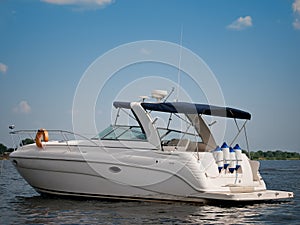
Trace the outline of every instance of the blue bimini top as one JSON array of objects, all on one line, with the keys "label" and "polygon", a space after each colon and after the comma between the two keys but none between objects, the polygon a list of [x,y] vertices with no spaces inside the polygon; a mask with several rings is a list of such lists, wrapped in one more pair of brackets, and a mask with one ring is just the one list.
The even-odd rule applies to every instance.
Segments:
[{"label": "blue bimini top", "polygon": [[[227,107],[223,107],[204,104],[200,104],[184,102],[175,102],[153,103],[148,103],[144,102],[140,104],[144,109],[154,111],[173,113],[194,114],[201,114],[215,116],[233,118],[250,120],[251,118],[251,114],[247,112],[238,109]],[[114,107],[119,108],[123,108],[130,109],[130,102],[121,102],[117,101],[113,103]]]}]

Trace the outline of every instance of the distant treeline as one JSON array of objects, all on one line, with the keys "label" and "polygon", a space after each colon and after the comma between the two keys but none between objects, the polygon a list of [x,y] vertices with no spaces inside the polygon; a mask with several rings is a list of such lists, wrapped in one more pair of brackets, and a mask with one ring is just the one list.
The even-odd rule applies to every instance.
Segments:
[{"label": "distant treeline", "polygon": [[260,151],[262,150],[255,152],[250,152],[251,159],[256,160],[300,160],[300,154],[296,152],[289,152],[277,150],[278,151]]},{"label": "distant treeline", "polygon": [[[13,148],[9,148],[4,145],[5,144],[0,143],[0,156],[4,154],[5,153],[13,152],[15,149]],[[19,145],[21,146],[34,143],[34,140],[33,139],[25,138],[27,139],[22,140]]]},{"label": "distant treeline", "polygon": [[0,144],[0,155],[4,154],[6,152],[11,152],[15,149],[11,148],[7,148],[6,146],[1,143]]}]

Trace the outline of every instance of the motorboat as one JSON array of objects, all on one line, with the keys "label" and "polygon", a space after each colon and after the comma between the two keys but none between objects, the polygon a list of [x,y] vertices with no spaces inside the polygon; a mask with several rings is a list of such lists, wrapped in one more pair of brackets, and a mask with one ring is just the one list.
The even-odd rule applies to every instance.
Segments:
[{"label": "motorboat", "polygon": [[[25,130],[11,131],[12,136],[21,140],[28,134],[33,143],[19,146],[10,156],[10,160],[24,179],[39,193],[63,196],[73,196],[125,200],[183,202],[203,203],[214,201],[239,202],[255,202],[275,200],[290,199],[294,197],[293,192],[273,190],[267,190],[265,182],[259,172],[259,161],[250,160],[246,152],[235,142],[236,138],[230,143],[216,143],[211,129],[213,125],[206,121],[205,117],[215,117],[237,121],[246,121],[238,130],[238,134],[242,133],[246,123],[251,119],[251,114],[235,108],[177,101],[173,102],[164,100],[165,93],[161,91],[156,91],[157,101],[140,101],[126,102],[116,101],[112,103],[116,111],[116,118],[113,124],[92,138],[71,132],[59,130],[49,130],[41,129],[37,131]],[[122,113],[129,118],[125,123],[119,118]]]}]

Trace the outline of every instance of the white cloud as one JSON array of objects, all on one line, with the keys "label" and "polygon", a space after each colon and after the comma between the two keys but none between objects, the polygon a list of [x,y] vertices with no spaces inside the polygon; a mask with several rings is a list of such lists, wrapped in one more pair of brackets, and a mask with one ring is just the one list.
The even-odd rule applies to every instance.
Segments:
[{"label": "white cloud", "polygon": [[42,2],[51,3],[49,4],[64,5],[74,5],[88,7],[97,7],[95,8],[103,7],[109,4],[113,3],[114,0],[41,0]]},{"label": "white cloud", "polygon": [[295,0],[292,6],[293,7],[293,11],[296,13],[300,14],[300,0]]},{"label": "white cloud", "polygon": [[295,0],[293,4],[292,3],[293,12],[294,10],[295,18],[293,24],[292,24],[295,30],[300,30],[300,20],[299,22],[300,16],[300,0]]},{"label": "white cloud", "polygon": [[2,73],[6,73],[8,69],[8,66],[3,63],[0,62],[0,72]]},{"label": "white cloud", "polygon": [[242,30],[252,26],[253,24],[252,25],[252,20],[251,16],[247,16],[243,17],[240,17],[236,20],[231,23],[231,24],[227,26],[228,29],[235,30]]},{"label": "white cloud", "polygon": [[13,108],[13,112],[17,113],[26,114],[30,113],[31,111],[31,107],[28,103],[27,101],[22,100],[17,106]]},{"label": "white cloud", "polygon": [[294,23],[293,21],[293,25],[294,29],[299,30],[300,30],[300,21],[298,19],[295,19]]}]

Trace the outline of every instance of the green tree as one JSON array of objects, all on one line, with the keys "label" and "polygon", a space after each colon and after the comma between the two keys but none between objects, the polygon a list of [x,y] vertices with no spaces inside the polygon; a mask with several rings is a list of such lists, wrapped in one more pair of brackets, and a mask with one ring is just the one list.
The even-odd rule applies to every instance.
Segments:
[{"label": "green tree", "polygon": [[10,153],[14,151],[15,149],[13,148],[9,148],[8,147],[7,152],[11,152]]},{"label": "green tree", "polygon": [[256,160],[262,159],[275,160],[279,160],[296,159],[300,159],[300,154],[296,152],[285,152],[278,150],[274,151],[267,151],[265,152],[261,151],[253,152],[250,153],[251,157],[251,159]]},{"label": "green tree", "polygon": [[260,150],[257,152],[257,157],[259,158],[263,158],[264,156],[264,152]]},{"label": "green tree", "polygon": [[264,157],[268,159],[273,159],[274,157],[274,153],[271,151],[266,151],[268,152],[264,152]]},{"label": "green tree", "polygon": [[7,147],[1,143],[0,144],[0,154],[2,154],[7,151]]},{"label": "green tree", "polygon": [[256,160],[263,158],[264,158],[264,152],[260,150],[256,152],[251,152],[250,155],[251,155],[251,159]]}]

